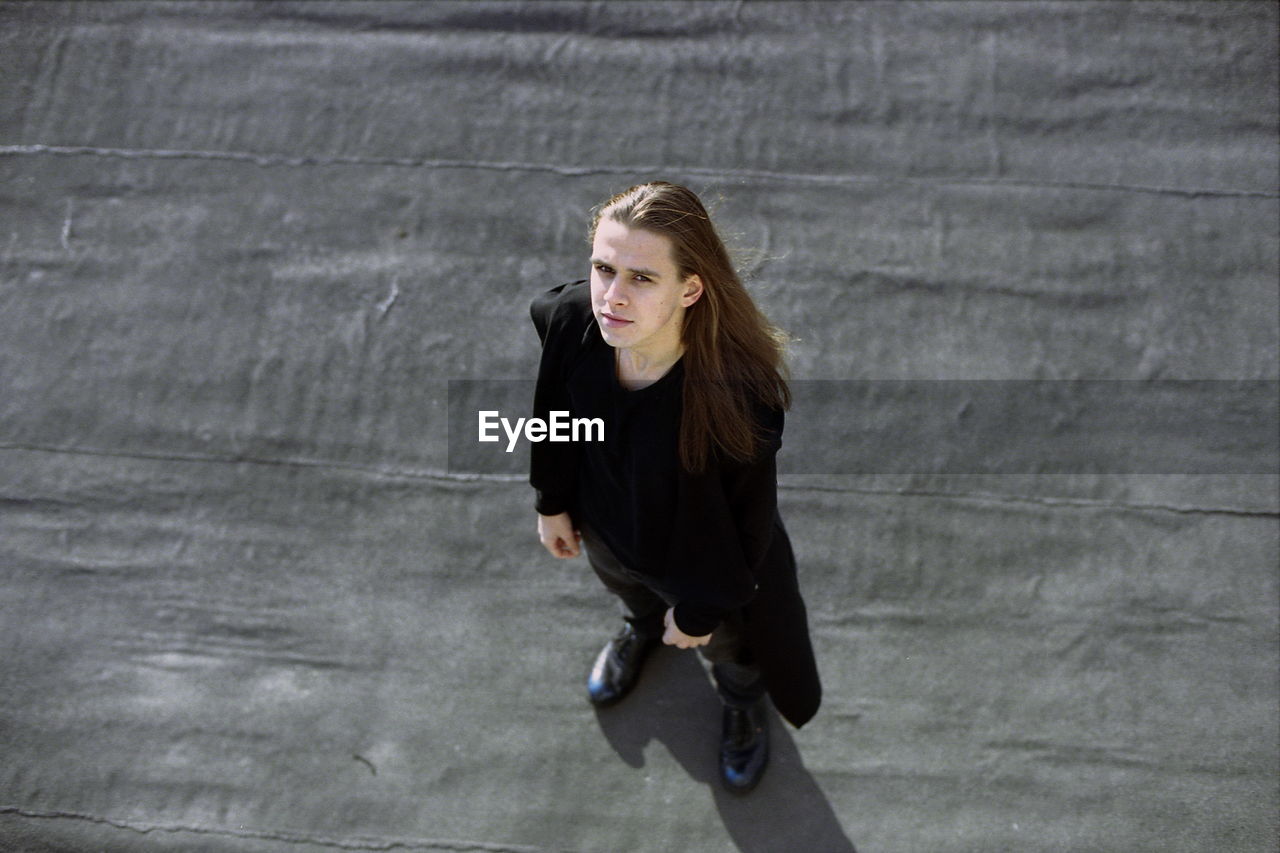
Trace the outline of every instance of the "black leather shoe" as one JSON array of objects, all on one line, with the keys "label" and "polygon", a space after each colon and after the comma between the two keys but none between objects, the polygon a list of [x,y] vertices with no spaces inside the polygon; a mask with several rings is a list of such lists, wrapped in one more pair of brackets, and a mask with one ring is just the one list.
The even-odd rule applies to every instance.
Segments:
[{"label": "black leather shoe", "polygon": [[745,794],[755,788],[763,774],[767,764],[769,751],[769,727],[764,701],[759,701],[746,709],[741,709],[725,706],[723,716],[723,732],[720,750],[720,772],[722,785],[732,793]]},{"label": "black leather shoe", "polygon": [[630,623],[625,623],[619,633],[606,644],[596,659],[587,681],[588,698],[596,707],[605,707],[616,703],[626,696],[637,681],[643,661],[659,641],[655,638],[642,638]]}]

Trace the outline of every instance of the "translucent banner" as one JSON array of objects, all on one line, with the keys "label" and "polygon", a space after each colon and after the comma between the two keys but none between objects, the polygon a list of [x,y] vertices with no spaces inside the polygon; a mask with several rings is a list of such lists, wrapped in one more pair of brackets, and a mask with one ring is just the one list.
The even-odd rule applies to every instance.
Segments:
[{"label": "translucent banner", "polygon": [[[777,470],[782,474],[1280,474],[1280,381],[1262,380],[811,380],[792,382],[793,404],[788,416]],[[455,380],[449,383],[449,467],[456,473],[520,475],[526,472],[530,445],[539,441],[598,442],[611,432],[609,422],[592,423],[567,410],[539,420],[532,417],[533,381]]]}]

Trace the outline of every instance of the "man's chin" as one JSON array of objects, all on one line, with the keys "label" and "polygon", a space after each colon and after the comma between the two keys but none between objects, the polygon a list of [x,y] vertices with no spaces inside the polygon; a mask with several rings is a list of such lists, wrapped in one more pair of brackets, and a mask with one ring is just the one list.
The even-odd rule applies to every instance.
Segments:
[{"label": "man's chin", "polygon": [[608,328],[597,320],[597,326],[604,341],[611,346],[616,347],[621,345],[622,339],[618,332],[621,330],[614,330]]}]

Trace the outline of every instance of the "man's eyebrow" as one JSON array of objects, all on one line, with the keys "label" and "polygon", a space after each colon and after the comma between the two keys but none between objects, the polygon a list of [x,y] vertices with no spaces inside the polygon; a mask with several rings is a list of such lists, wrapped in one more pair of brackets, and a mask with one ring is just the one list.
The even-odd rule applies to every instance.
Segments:
[{"label": "man's eyebrow", "polygon": [[[634,268],[629,271],[631,272],[655,279],[662,277],[658,272],[652,270],[640,268]],[[589,262],[594,265],[598,264],[605,266],[614,267],[615,265],[601,259],[593,257]]]}]

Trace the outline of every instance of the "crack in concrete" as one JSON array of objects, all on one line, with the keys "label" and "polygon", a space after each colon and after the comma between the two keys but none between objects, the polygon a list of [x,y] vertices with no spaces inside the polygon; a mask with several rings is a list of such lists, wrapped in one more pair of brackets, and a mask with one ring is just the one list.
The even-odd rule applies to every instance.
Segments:
[{"label": "crack in concrete", "polygon": [[414,850],[429,851],[448,851],[454,853],[543,853],[545,848],[517,845],[508,845],[466,840],[434,839],[329,838],[281,831],[259,830],[142,822],[67,811],[43,811],[8,805],[0,805],[0,815],[6,814],[31,819],[80,821],[143,834],[156,833],[184,833],[242,839],[255,839],[294,844],[308,844],[342,850],[365,851]]},{"label": "crack in concrete", "polygon": [[43,155],[114,157],[128,159],[193,159],[252,163],[261,167],[344,166],[382,166],[386,167],[545,172],[571,177],[600,175],[679,174],[723,180],[728,178],[835,185],[888,183],[954,186],[964,185],[1141,193],[1199,198],[1205,197],[1278,199],[1280,192],[1174,187],[1076,181],[1036,181],[997,177],[921,178],[787,172],[752,169],[721,169],[695,166],[623,165],[570,166],[548,163],[402,157],[367,157],[347,155],[299,156],[232,151],[184,149],[145,149],[27,144],[0,146],[0,156]]},{"label": "crack in concrete", "polygon": [[397,300],[400,294],[397,277],[393,277],[391,281],[389,293],[387,297],[376,305],[379,320],[385,319],[388,312]]},{"label": "crack in concrete", "polygon": [[60,236],[60,243],[64,250],[70,250],[70,242],[72,235],[73,199],[68,198],[66,202],[66,211],[62,230]]},{"label": "crack in concrete", "polygon": [[[0,443],[0,451],[11,451],[204,464],[240,464],[308,468],[350,472],[385,478],[427,480],[455,483],[526,483],[526,476],[452,471],[428,468],[419,469],[345,463],[319,459],[276,459],[235,455],[183,453],[151,453],[136,451],[114,451],[86,448],[64,448],[18,443]],[[883,489],[803,484],[783,480],[778,483],[779,491],[818,492],[879,496],[942,499],[983,503],[1028,504],[1044,506],[1089,509],[1118,509],[1200,515],[1219,515],[1250,518],[1280,518],[1280,510],[1254,510],[1235,507],[1210,507],[1149,503],[1136,503],[1080,498],[1001,494],[992,492],[958,492],[924,489]]]}]

